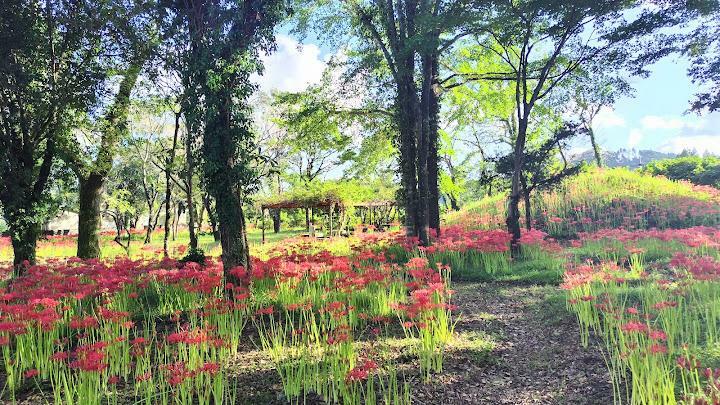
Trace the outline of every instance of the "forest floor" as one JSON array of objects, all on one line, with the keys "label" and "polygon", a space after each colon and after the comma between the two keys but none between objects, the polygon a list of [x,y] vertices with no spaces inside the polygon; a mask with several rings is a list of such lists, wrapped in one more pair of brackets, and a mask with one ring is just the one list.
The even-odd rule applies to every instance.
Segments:
[{"label": "forest floor", "polygon": [[[565,308],[564,292],[555,286],[534,286],[499,283],[454,283],[454,304],[459,306],[456,330],[458,338],[447,351],[442,373],[433,375],[430,382],[424,383],[418,373],[416,361],[400,346],[396,358],[406,361],[404,372],[412,388],[413,404],[608,404],[613,402],[609,376],[601,354],[593,344],[587,350],[580,345],[577,321]],[[281,383],[268,358],[248,344],[235,363],[242,393],[241,404],[283,404]],[[306,403],[323,403],[315,398],[305,398]]]},{"label": "forest floor", "polygon": [[460,335],[478,330],[490,337],[496,344],[485,363],[449,358],[444,371],[432,384],[415,386],[414,393],[418,403],[435,404],[610,404],[613,400],[609,375],[600,352],[592,345],[586,349],[580,345],[578,325],[574,315],[566,311],[564,293],[557,286],[523,286],[493,283],[466,283],[454,285],[456,292],[454,299],[461,315],[455,331]]}]

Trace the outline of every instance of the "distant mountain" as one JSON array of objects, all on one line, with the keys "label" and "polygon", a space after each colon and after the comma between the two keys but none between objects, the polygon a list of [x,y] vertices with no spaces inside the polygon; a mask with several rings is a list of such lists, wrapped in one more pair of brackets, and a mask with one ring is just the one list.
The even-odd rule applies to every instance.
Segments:
[{"label": "distant mountain", "polygon": [[[622,149],[615,151],[602,151],[603,162],[606,167],[627,167],[633,169],[641,167],[653,161],[664,159],[673,158],[677,156],[675,153],[667,153],[650,150]],[[577,162],[584,161],[590,163],[594,162],[595,158],[592,150],[588,150],[570,157],[570,161]]]}]

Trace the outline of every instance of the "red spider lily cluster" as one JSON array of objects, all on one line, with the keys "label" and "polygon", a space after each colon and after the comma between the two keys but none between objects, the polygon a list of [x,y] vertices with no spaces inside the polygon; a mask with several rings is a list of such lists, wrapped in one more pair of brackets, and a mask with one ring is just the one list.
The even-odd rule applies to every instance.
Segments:
[{"label": "red spider lily cluster", "polygon": [[[359,351],[355,342],[362,330],[369,330],[378,341],[392,331],[393,322],[418,345],[414,348],[425,376],[442,371],[442,353],[453,332],[449,263],[429,259],[446,254],[499,254],[506,261],[509,236],[503,231],[471,231],[453,227],[435,240],[435,249],[420,249],[415,240],[393,233],[364,236],[352,245],[351,256],[334,255],[305,241],[289,242],[272,252],[268,259],[253,258],[251,270],[238,267],[229,271],[242,285],[226,284],[221,263],[210,259],[205,266],[173,260],[51,260],[29,268],[25,274],[0,289],[0,345],[10,397],[31,378],[50,383],[55,402],[89,403],[111,399],[111,395],[129,395],[140,401],[151,397],[155,403],[224,401],[238,394],[225,370],[226,360],[237,354],[244,327],[251,320],[259,333],[263,348],[275,362],[288,398],[297,398],[311,391],[332,397],[365,397],[374,393],[374,380],[390,378],[383,384],[400,403],[409,402],[409,387],[401,382],[392,363],[377,361],[385,356]],[[131,394],[121,394],[114,387],[121,383],[135,386]],[[538,232],[526,235],[524,243],[536,243],[545,237]],[[300,384],[290,376],[307,376],[312,372],[316,376]],[[301,372],[287,374],[291,367],[304,367]],[[318,367],[318,344],[322,349]]]},{"label": "red spider lily cluster", "polygon": [[645,230],[635,230],[633,231],[619,228],[615,229],[604,229],[589,233],[579,233],[580,239],[585,241],[592,240],[596,241],[604,239],[615,240],[626,243],[632,241],[637,241],[643,239],[655,239],[666,242],[669,241],[675,241],[680,242],[690,247],[706,246],[715,248],[720,247],[720,230],[713,227],[697,226],[695,227],[680,229],[658,229],[654,228]]},{"label": "red spider lily cluster", "polygon": [[[720,392],[713,388],[717,379],[713,371],[703,373],[697,353],[702,353],[717,342],[719,316],[715,298],[720,291],[720,252],[718,243],[719,229],[701,226],[684,229],[654,229],[631,231],[621,229],[605,230],[582,235],[586,238],[575,245],[581,247],[585,243],[623,245],[622,253],[614,247],[609,250],[612,254],[601,254],[605,261],[573,262],[565,272],[563,287],[568,291],[568,305],[578,316],[583,344],[588,344],[591,330],[604,341],[611,359],[610,370],[616,396],[623,395],[623,389],[638,403],[674,403],[679,397],[690,403],[712,403]],[[645,263],[646,248],[653,249],[655,261]]]}]

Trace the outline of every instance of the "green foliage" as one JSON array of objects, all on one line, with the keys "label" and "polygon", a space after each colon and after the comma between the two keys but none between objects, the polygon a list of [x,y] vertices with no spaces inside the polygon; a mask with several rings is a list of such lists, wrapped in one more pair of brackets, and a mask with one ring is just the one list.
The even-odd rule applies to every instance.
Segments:
[{"label": "green foliage", "polygon": [[[582,168],[580,164],[569,165],[562,155],[563,149],[567,147],[567,143],[576,136],[585,131],[575,124],[567,123],[555,131],[549,138],[545,140],[537,147],[530,148],[525,154],[523,165],[523,189],[528,195],[534,190],[551,188],[566,178],[578,174]],[[514,171],[514,155],[510,154],[497,159],[496,168],[498,173],[507,177],[511,177]],[[558,154],[562,157],[562,161],[558,158]]]},{"label": "green foliage", "polygon": [[317,181],[307,185],[299,185],[281,194],[276,195],[260,200],[261,203],[266,204],[294,201],[297,205],[310,207],[319,202],[326,201],[335,201],[343,204],[344,206],[349,207],[356,203],[381,200],[386,201],[390,201],[395,199],[396,188],[381,181],[365,182],[358,180],[341,180],[337,181]]},{"label": "green foliage", "polygon": [[206,256],[204,251],[200,248],[194,249],[190,248],[184,257],[179,260],[183,263],[192,262],[197,263],[203,265],[205,264]]},{"label": "green foliage", "polygon": [[280,127],[286,131],[288,136],[283,139],[283,143],[289,148],[290,160],[301,180],[305,182],[310,182],[326,171],[335,163],[332,159],[338,159],[338,163],[343,161],[345,152],[351,141],[351,137],[341,130],[341,116],[336,113],[337,109],[324,93],[323,89],[327,87],[328,83],[321,85],[312,86],[300,93],[278,93],[274,95],[273,105],[280,115],[274,120]]},{"label": "green foliage", "polygon": [[684,180],[689,181],[695,184],[720,187],[720,158],[713,156],[707,156],[703,157],[697,156],[683,156],[672,159],[666,159],[653,162],[645,166],[641,171],[654,175],[661,175],[673,180]]}]

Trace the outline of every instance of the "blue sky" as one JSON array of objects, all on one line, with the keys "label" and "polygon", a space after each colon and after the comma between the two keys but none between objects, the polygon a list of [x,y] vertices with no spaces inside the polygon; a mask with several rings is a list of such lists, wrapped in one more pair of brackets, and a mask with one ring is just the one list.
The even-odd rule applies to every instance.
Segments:
[{"label": "blue sky", "polygon": [[631,79],[635,92],[635,97],[625,97],[617,101],[612,110],[603,111],[594,126],[603,146],[609,149],[629,148],[652,149],[670,152],[678,152],[685,148],[694,148],[701,152],[707,151],[720,154],[720,113],[708,114],[700,116],[692,112],[688,112],[689,104],[698,88],[687,77],[688,61],[677,57],[664,59],[652,67],[652,74],[646,78],[635,77]]},{"label": "blue sky", "polygon": [[[701,116],[688,112],[689,103],[697,89],[687,76],[688,61],[673,56],[663,60],[651,67],[652,74],[646,78],[635,77],[630,80],[635,90],[635,96],[620,98],[612,108],[602,111],[596,120],[594,128],[602,147],[611,150],[623,148],[649,149],[678,153],[686,148],[693,148],[699,151],[720,154],[720,113],[708,114]],[[256,80],[264,91],[278,90],[299,91],[311,84],[319,81],[329,55],[328,50],[311,43],[300,46],[295,38],[282,33],[278,36],[278,50],[273,54],[265,57],[266,74]],[[582,145],[577,149],[587,149]]]}]

